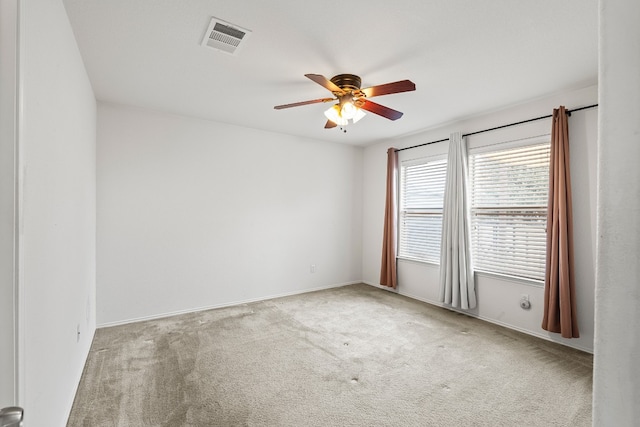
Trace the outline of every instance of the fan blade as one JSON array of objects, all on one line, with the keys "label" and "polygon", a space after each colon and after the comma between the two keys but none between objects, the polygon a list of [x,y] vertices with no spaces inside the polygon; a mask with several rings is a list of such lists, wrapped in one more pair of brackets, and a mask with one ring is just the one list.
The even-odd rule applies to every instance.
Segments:
[{"label": "fan blade", "polygon": [[381,116],[391,120],[396,120],[402,117],[404,113],[389,108],[379,104],[361,98],[362,103],[359,107],[365,110]]},{"label": "fan blade", "polygon": [[278,110],[283,109],[300,106],[318,103],[330,102],[335,100],[337,98],[320,98],[322,99],[318,99],[300,102],[275,106],[274,109]]},{"label": "fan blade", "polygon": [[324,128],[327,129],[333,128],[337,126],[338,125],[330,120],[328,120],[325,125]]},{"label": "fan blade", "polygon": [[339,87],[332,82],[321,75],[317,74],[305,74],[305,76],[320,85],[332,92],[338,92],[343,93],[344,91]]},{"label": "fan blade", "polygon": [[371,97],[384,95],[404,92],[413,91],[416,89],[415,84],[409,80],[403,80],[395,82],[384,84],[362,89],[361,90],[365,95],[367,97]]}]

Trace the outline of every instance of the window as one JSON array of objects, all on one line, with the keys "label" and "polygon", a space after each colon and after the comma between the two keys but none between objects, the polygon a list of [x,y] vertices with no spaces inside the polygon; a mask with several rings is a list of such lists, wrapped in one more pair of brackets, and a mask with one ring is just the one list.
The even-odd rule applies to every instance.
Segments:
[{"label": "window", "polygon": [[497,273],[540,281],[544,281],[546,254],[546,224],[549,169],[549,141],[521,147],[504,149],[469,155],[469,172],[471,184],[471,209],[473,261],[475,270]]},{"label": "window", "polygon": [[401,169],[400,184],[400,201],[399,218],[400,224],[398,257],[440,264],[440,252],[443,204],[447,161],[442,158],[432,158],[428,160],[422,159],[418,161],[403,162]]}]

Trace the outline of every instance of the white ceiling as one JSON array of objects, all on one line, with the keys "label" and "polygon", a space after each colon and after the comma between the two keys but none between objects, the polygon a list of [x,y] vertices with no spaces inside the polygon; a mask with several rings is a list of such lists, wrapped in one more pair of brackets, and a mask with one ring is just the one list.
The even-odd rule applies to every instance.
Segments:
[{"label": "white ceiling", "polygon": [[[412,133],[441,124],[560,91],[588,86],[597,83],[597,0],[422,0],[326,0],[313,2],[296,0],[64,0],[97,99],[294,135],[358,145]],[[394,122],[370,113],[357,124],[347,126],[348,133],[324,129],[326,103],[275,111],[272,106],[331,96],[327,90],[303,76],[309,72],[330,77],[344,72],[360,75],[364,87],[410,78],[417,86],[417,91],[378,97],[373,101],[404,112],[404,117]],[[217,52],[199,45],[212,15],[253,32],[236,57]]]}]

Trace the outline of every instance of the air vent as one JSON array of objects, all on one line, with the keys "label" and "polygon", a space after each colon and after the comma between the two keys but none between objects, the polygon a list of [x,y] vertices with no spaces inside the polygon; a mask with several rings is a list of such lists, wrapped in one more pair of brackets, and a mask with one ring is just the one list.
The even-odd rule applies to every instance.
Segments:
[{"label": "air vent", "polygon": [[213,49],[233,55],[236,55],[241,46],[244,44],[251,33],[251,31],[229,23],[214,17],[213,16],[202,41],[202,45]]}]

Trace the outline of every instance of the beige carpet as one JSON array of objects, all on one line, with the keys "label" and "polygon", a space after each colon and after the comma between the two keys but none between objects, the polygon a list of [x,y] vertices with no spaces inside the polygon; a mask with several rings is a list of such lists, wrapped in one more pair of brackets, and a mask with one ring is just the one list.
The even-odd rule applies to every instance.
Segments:
[{"label": "beige carpet", "polygon": [[354,285],[324,291],[98,330],[67,426],[498,426],[591,426],[592,357],[593,356],[365,285]]}]

